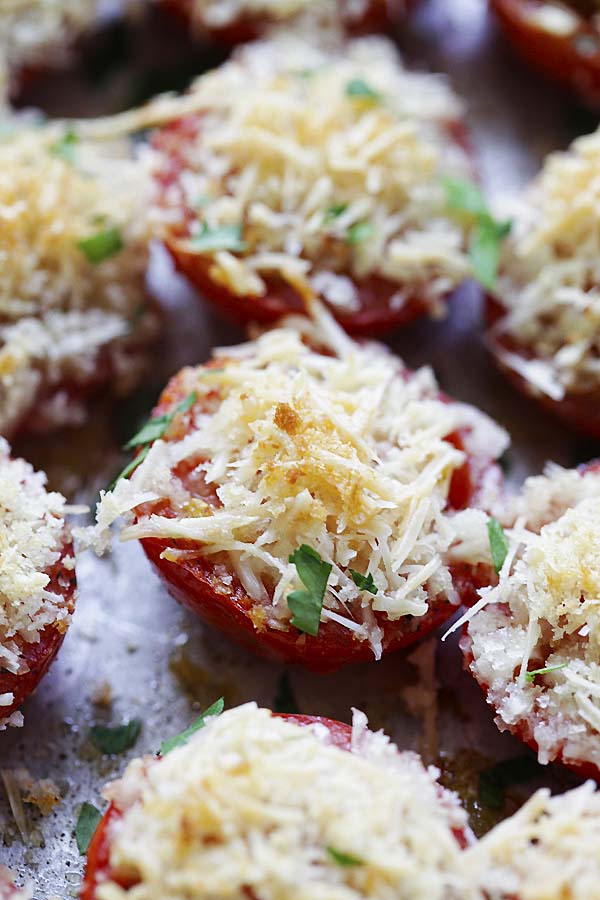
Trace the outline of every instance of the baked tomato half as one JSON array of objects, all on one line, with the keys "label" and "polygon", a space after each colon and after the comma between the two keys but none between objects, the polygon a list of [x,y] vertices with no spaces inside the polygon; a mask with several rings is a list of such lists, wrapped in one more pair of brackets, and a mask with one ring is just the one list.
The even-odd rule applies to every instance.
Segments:
[{"label": "baked tomato half", "polygon": [[275,26],[297,21],[299,17],[315,17],[315,28],[324,23],[340,24],[350,34],[369,33],[385,29],[405,16],[417,0],[369,0],[356,4],[349,0],[297,0],[291,3],[266,0],[263,4],[239,0],[224,10],[219,0],[163,0],[163,5],[171,11],[197,34],[231,46],[256,39]]},{"label": "baked tomato half", "polygon": [[[197,812],[184,819],[163,797],[162,820],[167,819],[186,846],[185,860],[177,867],[179,885],[170,889],[174,900],[219,895],[210,879],[210,843],[206,838],[205,819],[200,815],[214,788],[224,777],[236,785],[236,793],[213,807],[212,826],[221,836],[218,842],[224,856],[221,870],[242,894],[251,898],[268,896],[267,883],[281,887],[286,879],[291,881],[284,895],[295,898],[299,883],[291,884],[292,872],[302,870],[302,885],[317,880],[320,886],[350,882],[359,890],[352,867],[365,866],[359,877],[361,897],[381,896],[373,886],[391,884],[407,896],[416,896],[421,877],[437,887],[460,881],[459,862],[462,849],[473,842],[466,817],[455,796],[440,786],[413,753],[399,753],[382,734],[375,735],[364,725],[359,729],[322,717],[276,715],[249,703],[212,720],[176,752],[181,764],[174,772],[174,756],[137,761],[104,794],[111,802],[90,843],[80,900],[99,900],[99,886],[109,883],[125,890],[160,880],[164,891],[170,879],[171,852],[177,848],[170,833],[161,849],[161,871],[150,872],[135,852],[122,854],[121,840],[135,816],[139,835],[145,834],[157,813],[152,797],[159,784],[180,793],[190,772],[201,764],[204,777],[186,791],[185,808]],[[364,814],[365,804],[386,793],[396,801],[385,805],[386,842],[399,845],[404,838],[403,865],[385,874],[385,883],[370,859],[371,848],[378,842],[381,827]],[[341,818],[343,809],[346,816],[362,810],[352,826],[360,833],[362,856],[341,850],[331,838],[334,817]],[[440,843],[425,859],[417,839],[427,825]],[[224,749],[232,747],[246,767],[228,771]],[[279,856],[278,873],[271,868],[262,854],[254,856],[259,845]],[[255,864],[244,869],[236,861],[246,854],[246,842]],[[133,768],[146,787],[144,795],[133,785]],[[253,807],[254,825],[246,832],[247,811]],[[252,803],[261,786],[266,789],[258,806]],[[303,861],[303,850],[311,844],[311,861]],[[287,784],[287,802],[282,806],[279,799]],[[369,792],[360,789],[364,778],[369,785]],[[196,871],[192,882],[187,886],[192,868]],[[319,779],[327,771],[336,777]],[[281,778],[282,766],[287,772],[287,779]],[[314,775],[306,778],[306,766]],[[410,800],[420,811],[409,808]],[[133,788],[127,798],[125,788]]]},{"label": "baked tomato half", "polygon": [[328,316],[308,336],[303,320],[291,321],[240,347],[222,351],[206,366],[185,369],[168,384],[152,417],[130,444],[141,448],[129,481],[122,479],[99,506],[98,519],[104,529],[118,508],[126,514],[121,538],[140,539],[146,554],[177,600],[234,639],[262,655],[322,671],[373,658],[414,643],[452,615],[461,601],[472,602],[476,587],[490,583],[490,562],[462,549],[462,528],[476,527],[467,508],[496,503],[502,487],[501,473],[494,460],[506,447],[506,434],[476,409],[441,396],[430,370],[409,371],[381,345],[354,343]]},{"label": "baked tomato half", "polygon": [[5,549],[0,566],[0,718],[3,724],[18,724],[14,717],[24,701],[37,686],[51,664],[63,641],[75,603],[76,588],[73,548],[69,531],[64,519],[65,499],[59,494],[46,492],[44,473],[36,473],[25,460],[11,458],[9,446],[3,438],[0,442],[0,531]]},{"label": "baked tomato half", "polygon": [[595,105],[600,101],[600,33],[597,4],[583,0],[560,2],[553,0],[490,0],[490,4],[515,51],[528,63],[546,77],[574,91],[587,101]]},{"label": "baked tomato half", "polygon": [[600,518],[600,462],[595,462],[574,471],[552,466],[545,475],[528,479],[519,498],[514,503],[515,526],[507,532],[507,563],[501,571],[499,583],[466,617],[467,621],[461,643],[467,668],[481,686],[490,705],[495,709],[498,728],[509,731],[537,752],[540,763],[560,762],[583,776],[600,777],[598,698],[600,694],[596,585],[600,582],[596,520]]},{"label": "baked tomato half", "polygon": [[449,208],[444,183],[472,180],[473,168],[462,118],[462,103],[446,84],[433,76],[407,71],[386,39],[349,41],[342,53],[323,52],[287,36],[247,47],[218,69],[198,79],[183,104],[189,114],[166,123],[153,135],[157,231],[180,270],[206,299],[238,322],[272,323],[286,314],[305,312],[313,296],[323,301],[349,334],[381,334],[423,315],[442,316],[447,298],[472,272],[467,248],[473,219]]}]

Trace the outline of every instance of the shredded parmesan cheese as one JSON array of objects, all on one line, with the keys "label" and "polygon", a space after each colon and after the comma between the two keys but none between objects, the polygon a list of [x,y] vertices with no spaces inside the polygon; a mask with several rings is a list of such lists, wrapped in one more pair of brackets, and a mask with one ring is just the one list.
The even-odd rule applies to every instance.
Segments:
[{"label": "shredded parmesan cheese", "polygon": [[[210,277],[235,295],[258,299],[282,283],[301,296],[312,292],[346,314],[358,309],[360,283],[382,278],[397,307],[418,296],[431,313],[440,313],[442,299],[470,273],[463,221],[447,212],[444,177],[470,177],[468,156],[451,134],[462,115],[462,103],[440,77],[405,71],[392,44],[381,38],[355,40],[326,52],[286,34],[245,48],[224,65],[198,79],[179,107],[194,117],[158,133],[155,144],[159,192],[156,205],[159,233],[178,250],[197,255],[208,263]],[[229,230],[229,241],[205,250],[199,242],[204,235],[222,235]],[[231,231],[239,230],[240,247],[231,243]]]},{"label": "shredded parmesan cheese", "polygon": [[[35,643],[44,629],[51,624],[65,630],[71,615],[63,597],[49,590],[51,571],[63,554],[68,536],[64,519],[66,501],[60,494],[47,492],[45,488],[45,474],[33,471],[31,465],[20,459],[10,459],[8,442],[0,440],[0,668],[12,673],[27,671],[22,655],[22,643]],[[3,695],[3,705],[9,706],[13,695]]]},{"label": "shredded parmesan cheese", "polygon": [[[481,590],[481,600],[463,619],[469,622],[467,643],[473,655],[471,670],[488,691],[488,698],[498,713],[499,727],[515,729],[538,745],[540,761],[545,763],[559,757],[572,762],[586,759],[600,766],[598,735],[600,731],[600,549],[597,541],[600,530],[600,472],[592,471],[583,474],[554,467],[546,475],[527,480],[522,497],[515,503],[516,526],[508,532],[511,546],[496,587]],[[527,671],[555,667],[555,671],[527,680]]]},{"label": "shredded parmesan cheese", "polygon": [[494,828],[464,855],[464,865],[473,882],[481,886],[489,900],[600,900],[600,858],[598,852],[600,841],[600,795],[591,781],[580,787],[552,798],[548,789],[539,790],[517,813]]},{"label": "shredded parmesan cheese", "polygon": [[[154,443],[148,455],[129,480],[120,480],[113,492],[101,496],[95,533],[102,549],[107,527],[122,514],[127,518],[121,539],[150,538],[191,540],[201,556],[212,558],[217,567],[235,575],[253,602],[258,621],[273,628],[288,629],[291,614],[286,600],[290,591],[303,587],[288,556],[305,543],[332,565],[321,620],[333,619],[352,630],[356,639],[370,641],[375,656],[380,656],[382,631],[373,613],[381,613],[389,620],[423,616],[437,599],[458,603],[446,557],[449,546],[459,540],[447,504],[451,476],[465,462],[465,455],[444,439],[461,428],[467,429],[467,451],[477,444],[479,427],[487,430],[488,442],[482,466],[506,445],[506,435],[486,417],[461,404],[441,402],[432,372],[426,368],[412,374],[380,344],[356,344],[323,312],[326,329],[295,319],[247,344],[217,351],[214,368],[185,369],[179,377],[183,396],[195,392],[198,398],[182,430]],[[360,590],[350,576],[349,569],[373,576],[377,595]],[[166,499],[175,517],[154,514],[152,506],[139,506]],[[456,516],[468,531],[486,524]],[[175,471],[183,462],[192,475],[182,480]],[[178,551],[166,550],[165,558],[178,562]],[[310,346],[328,346],[329,354],[317,352]]]},{"label": "shredded parmesan cheese", "polygon": [[[250,703],[213,719],[187,743],[159,761],[148,759],[132,762],[121,780],[107,787],[105,794],[124,814],[110,830],[110,863],[112,871],[125,873],[134,886],[125,890],[109,879],[96,887],[97,900],[136,900],[267,897],[277,900],[400,900],[448,900],[469,897],[459,871],[460,852],[455,833],[466,829],[466,817],[453,795],[443,791],[435,781],[436,769],[425,770],[415,754],[399,752],[382,733],[369,733],[364,716],[356,713],[352,752],[332,746],[325,726],[302,727],[285,721]],[[335,853],[357,860],[354,864],[341,864]]]},{"label": "shredded parmesan cheese", "polygon": [[586,394],[599,391],[600,385],[600,232],[598,228],[598,211],[600,207],[600,131],[576,141],[568,152],[550,155],[538,177],[515,212],[514,227],[505,245],[502,273],[496,292],[507,311],[490,335],[502,363],[528,381],[534,390],[560,402],[567,394]]},{"label": "shredded parmesan cheese", "polygon": [[[58,126],[20,131],[0,144],[0,432],[6,434],[23,424],[35,405],[45,424],[57,425],[82,419],[80,395],[91,385],[111,380],[115,391],[129,388],[139,375],[143,357],[141,349],[156,330],[155,316],[147,310],[144,281],[147,261],[148,226],[144,214],[147,179],[144,163],[133,158],[128,143],[79,140],[75,132]],[[103,234],[113,235],[117,246],[96,262],[82,249],[81,242],[103,240]],[[71,387],[61,401],[60,393],[66,381]]]}]

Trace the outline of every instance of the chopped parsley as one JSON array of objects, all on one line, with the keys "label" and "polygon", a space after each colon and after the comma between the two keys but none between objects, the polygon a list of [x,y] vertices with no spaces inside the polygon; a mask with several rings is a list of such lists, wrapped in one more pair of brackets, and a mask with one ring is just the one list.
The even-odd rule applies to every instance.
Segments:
[{"label": "chopped parsley", "polygon": [[482,771],[479,776],[478,796],[481,806],[491,809],[502,809],[505,803],[506,789],[512,785],[524,783],[536,777],[539,773],[540,767],[534,755],[523,755],[502,761],[489,768]]},{"label": "chopped parsley", "polygon": [[124,724],[112,727],[101,725],[94,726],[90,729],[89,738],[95,748],[105,755],[117,755],[122,753],[134,746],[141,732],[142,720],[138,718],[133,718]]},{"label": "chopped parsley", "polygon": [[346,239],[347,243],[353,246],[361,243],[373,236],[375,229],[374,225],[372,223],[365,221],[359,221],[348,228]]},{"label": "chopped parsley", "polygon": [[498,268],[502,241],[509,233],[512,225],[511,221],[499,222],[493,218],[482,193],[477,185],[469,181],[453,178],[446,178],[443,182],[448,207],[451,211],[469,215],[475,222],[469,239],[469,254],[475,276],[483,286],[490,290],[494,289]]},{"label": "chopped parsley", "polygon": [[53,155],[58,157],[71,164],[75,164],[76,154],[76,150],[79,140],[78,136],[74,128],[70,127],[66,129],[61,138],[50,147],[50,151]]},{"label": "chopped parsley", "polygon": [[555,665],[541,668],[534,670],[528,671],[525,676],[526,681],[529,683],[533,683],[536,676],[540,675],[539,676],[547,674],[566,668],[568,666],[568,662]]},{"label": "chopped parsley", "polygon": [[289,561],[295,565],[299,577],[306,589],[291,592],[287,597],[288,606],[293,615],[291,623],[299,630],[313,636],[317,636],[319,631],[320,619],[327,582],[332,569],[332,565],[323,561],[317,552],[308,545],[303,544],[289,557]]},{"label": "chopped parsley", "polygon": [[191,237],[190,242],[194,250],[205,252],[210,252],[222,250],[227,250],[233,252],[242,252],[247,248],[242,238],[242,224],[226,225],[211,229],[203,222],[199,233]]},{"label": "chopped parsley", "polygon": [[335,863],[343,867],[352,867],[364,865],[364,860],[358,857],[341,851],[332,846],[327,846],[326,850],[328,854]]},{"label": "chopped parsley", "polygon": [[507,555],[509,547],[508,540],[503,528],[496,518],[493,517],[488,519],[487,526],[489,541],[493,564],[496,574],[499,574]]},{"label": "chopped parsley", "polygon": [[115,255],[123,250],[124,244],[120,230],[114,226],[100,231],[93,235],[77,242],[78,247],[92,264],[96,265]]},{"label": "chopped parsley", "polygon": [[93,805],[85,801],[81,807],[75,829],[74,833],[76,842],[80,855],[85,855],[98,825],[102,818],[101,812]]},{"label": "chopped parsley", "polygon": [[376,103],[380,102],[382,98],[381,94],[361,78],[355,78],[346,83],[345,89],[345,94],[349,97]]},{"label": "chopped parsley", "polygon": [[334,204],[326,210],[324,218],[326,222],[330,222],[337,218],[345,212],[348,208],[348,204],[344,203],[340,203],[338,204]]},{"label": "chopped parsley", "polygon": [[367,573],[366,576],[349,568],[350,575],[356,586],[362,591],[366,591],[374,595],[378,594],[378,589],[375,584],[371,573]]},{"label": "chopped parsley", "polygon": [[224,698],[220,698],[205,710],[188,728],[178,735],[162,742],[159,752],[160,756],[164,756],[177,747],[185,745],[193,734],[202,729],[207,723],[208,719],[218,716],[224,711]]},{"label": "chopped parsley", "polygon": [[273,703],[273,711],[278,713],[289,714],[296,714],[300,711],[298,705],[288,673],[284,671],[279,678]]},{"label": "chopped parsley", "polygon": [[113,490],[118,481],[129,476],[145,459],[153,442],[163,437],[167,429],[177,415],[187,412],[197,400],[197,392],[192,392],[170,412],[150,419],[141,428],[124,446],[124,450],[139,448],[138,454],[124,468],[106,490]]}]

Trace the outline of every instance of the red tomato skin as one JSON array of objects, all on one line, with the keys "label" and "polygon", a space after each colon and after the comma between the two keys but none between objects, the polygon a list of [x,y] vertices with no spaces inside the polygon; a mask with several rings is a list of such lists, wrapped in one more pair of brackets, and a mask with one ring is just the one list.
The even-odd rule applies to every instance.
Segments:
[{"label": "red tomato skin", "polygon": [[518,373],[503,363],[499,355],[501,349],[508,350],[526,358],[533,358],[527,353],[527,349],[504,335],[499,339],[491,336],[489,329],[503,317],[504,307],[496,297],[488,296],[486,300],[486,315],[490,348],[498,369],[503,373],[512,386],[525,396],[534,400],[544,409],[549,412],[572,429],[585,436],[600,440],[600,388],[595,392],[567,394],[562,400],[555,400],[536,391],[529,382]]},{"label": "red tomato skin", "polygon": [[[96,889],[99,884],[111,876],[110,863],[110,826],[121,818],[122,814],[115,804],[111,803],[99,824],[88,848],[83,882],[79,900],[96,900]],[[331,743],[342,750],[350,752],[352,748],[352,729],[349,725],[328,718],[294,714],[273,714],[280,718],[284,719],[292,724],[300,726],[323,725],[328,729]],[[467,830],[454,830],[453,832],[458,844],[464,849],[473,842],[472,834]],[[440,785],[440,794],[444,793]]]},{"label": "red tomato skin", "polygon": [[[280,280],[266,281],[267,289],[264,296],[254,297],[237,295],[214,280],[210,274],[212,259],[181,249],[180,240],[185,235],[196,214],[186,207],[181,195],[181,221],[163,241],[177,269],[194,287],[200,296],[220,310],[231,320],[242,325],[251,323],[272,324],[286,315],[305,312],[305,305],[299,293],[290,285]],[[359,310],[348,312],[329,306],[329,310],[348,333],[357,336],[385,336],[392,330],[406,326],[429,313],[431,306],[421,292],[410,293],[400,308],[393,308],[390,301],[402,285],[379,276],[372,275],[361,281],[355,282],[359,295]],[[176,189],[181,172],[185,166],[182,149],[186,142],[197,140],[201,132],[201,117],[192,115],[167,125],[154,136],[153,144],[168,160],[164,168],[156,176],[160,191]],[[476,179],[477,175],[470,138],[463,121],[450,121],[445,124],[449,138],[465,152],[471,163],[472,176]],[[450,290],[444,299],[448,299],[455,290]]]},{"label": "red tomato skin", "polygon": [[[290,664],[299,664],[317,673],[333,672],[346,664],[373,660],[373,652],[367,642],[354,639],[348,629],[333,621],[321,623],[318,637],[303,634],[293,627],[283,631],[263,626],[252,617],[253,602],[236,578],[228,586],[219,578],[209,557],[181,560],[176,563],[160,557],[167,548],[198,550],[192,542],[145,538],[140,542],[148,558],[174,598],[208,624],[219,629],[236,642],[262,657]],[[412,645],[449,619],[459,608],[444,598],[438,598],[427,613],[418,619],[409,616],[393,623],[383,614],[375,613],[383,632],[382,653],[386,654]],[[476,500],[483,482],[491,477],[501,485],[502,475],[497,464],[469,459],[455,474],[449,492],[450,507],[460,510]],[[470,605],[477,599],[476,588],[490,584],[495,577],[490,567],[457,565],[452,569],[456,588],[463,602]],[[152,416],[159,416],[181,401],[186,394],[180,375],[174,377],[165,389]],[[463,450],[463,435],[455,434],[448,438],[453,444]]]},{"label": "red tomato skin", "polygon": [[522,0],[490,0],[490,5],[515,51],[523,60],[547,78],[573,90],[593,105],[597,105],[600,100],[600,37],[595,29],[590,26],[582,18],[582,26],[577,36],[582,40],[588,34],[597,46],[597,51],[587,56],[578,51],[575,35],[566,36],[553,34],[531,23],[527,16],[527,3]]},{"label": "red tomato skin", "polygon": [[[14,693],[14,702],[9,706],[0,708],[0,718],[6,718],[18,710],[27,698],[33,693],[53,662],[64,640],[66,627],[60,629],[50,624],[41,632],[38,643],[29,643],[17,638],[29,670],[19,675],[0,670],[0,693]],[[76,581],[74,571],[67,571],[62,565],[62,558],[67,555],[73,557],[73,547],[70,543],[64,549],[61,559],[52,570],[49,590],[62,595],[67,608],[72,611],[75,605]]]}]

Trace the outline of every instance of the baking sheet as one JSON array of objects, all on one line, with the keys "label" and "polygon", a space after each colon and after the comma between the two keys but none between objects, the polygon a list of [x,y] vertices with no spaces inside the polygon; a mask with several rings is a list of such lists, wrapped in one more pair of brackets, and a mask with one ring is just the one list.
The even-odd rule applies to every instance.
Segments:
[{"label": "baking sheet", "polygon": [[[0,861],[16,871],[20,882],[33,881],[36,899],[76,896],[82,866],[72,833],[80,805],[85,799],[99,805],[101,784],[120,773],[131,756],[156,751],[162,739],[187,726],[196,713],[222,695],[230,706],[252,699],[269,706],[274,703],[283,671],[280,666],[258,660],[207,628],[173,602],[150,569],[138,545],[126,545],[104,561],[87,554],[77,562],[80,597],[73,625],[50,675],[24,708],[25,727],[0,733],[0,766],[4,771],[26,766],[34,778],[52,778],[61,792],[61,803],[46,818],[27,806],[27,839],[22,840],[5,797],[0,795]],[[524,753],[522,746],[508,735],[499,735],[479,690],[463,671],[456,644],[431,638],[406,656],[401,654],[322,678],[289,669],[289,680],[301,712],[349,720],[351,705],[366,710],[373,728],[384,727],[401,747],[414,748],[442,767],[444,780],[462,793],[477,831],[485,830],[501,812],[481,809],[477,801],[478,774],[495,760]],[[457,89],[465,96],[480,168],[492,199],[499,202],[534,174],[544,154],[596,126],[594,120],[516,62],[489,20],[482,0],[423,0],[422,8],[398,41],[409,62],[449,73]],[[234,342],[242,337],[208,310],[171,270],[163,252],[155,251],[151,283],[168,310],[166,332],[153,375],[134,398],[113,411],[101,408],[88,427],[16,447],[49,472],[53,486],[89,501],[119,468],[119,444],[135,430],[139,416],[147,413],[162,383],[183,364],[204,361],[213,345]],[[570,466],[594,455],[597,448],[574,437],[507,387],[491,365],[480,340],[479,296],[473,285],[457,294],[446,321],[419,323],[390,343],[412,366],[432,363],[444,389],[462,400],[476,403],[510,429],[509,478],[516,485],[528,474],[539,471],[547,457]],[[172,68],[182,80],[216,58],[178,48],[179,35],[161,25],[144,27],[133,39],[133,62],[94,90],[71,75],[52,77],[24,98],[58,114],[108,111],[123,104],[140,72],[151,85]],[[96,723],[116,724],[136,716],[144,721],[136,747],[120,757],[102,758],[88,741],[89,727]],[[575,783],[571,775],[549,768],[542,779],[558,790]],[[534,781],[510,791],[505,813],[512,810],[539,782]],[[108,686],[113,700],[107,708],[95,702]]]}]

